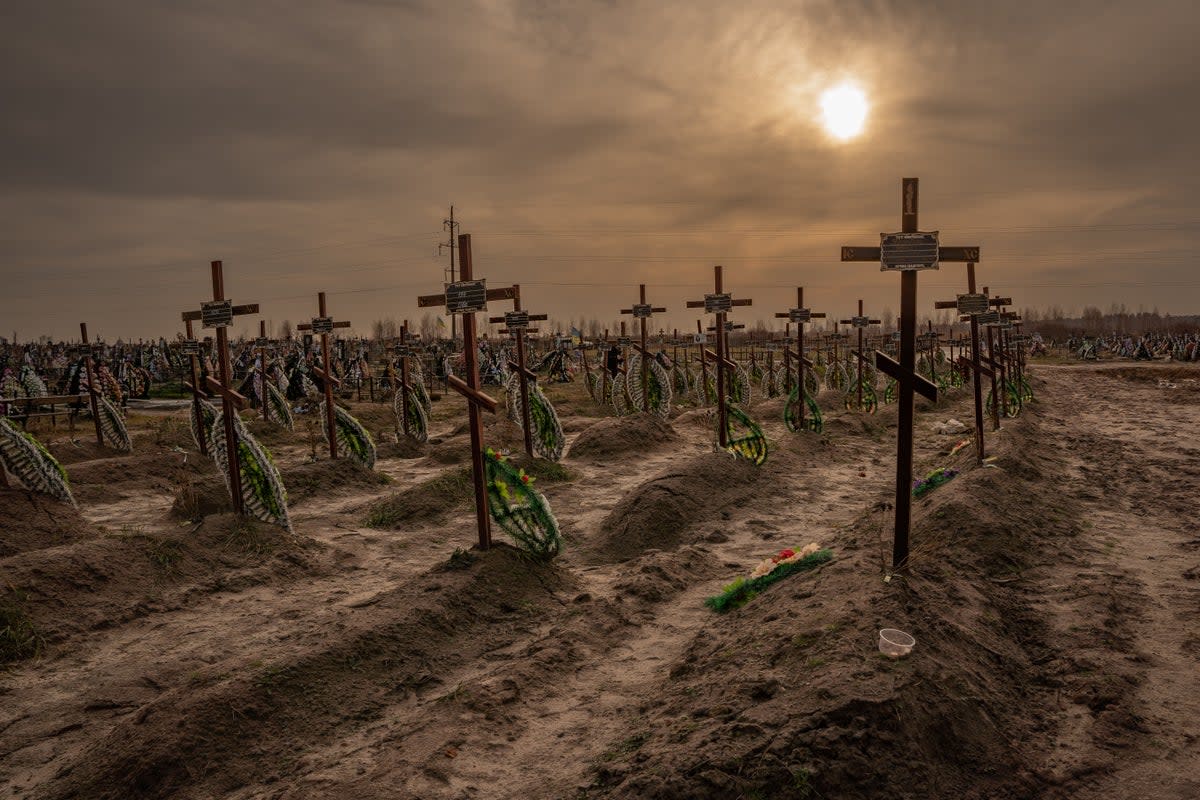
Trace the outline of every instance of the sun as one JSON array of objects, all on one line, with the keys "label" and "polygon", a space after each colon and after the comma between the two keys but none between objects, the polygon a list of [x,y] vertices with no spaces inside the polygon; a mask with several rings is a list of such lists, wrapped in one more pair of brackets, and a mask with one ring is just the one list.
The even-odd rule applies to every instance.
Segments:
[{"label": "sun", "polygon": [[820,97],[821,119],[826,131],[834,138],[844,142],[859,135],[864,127],[869,108],[865,93],[855,85],[847,83],[825,90]]}]

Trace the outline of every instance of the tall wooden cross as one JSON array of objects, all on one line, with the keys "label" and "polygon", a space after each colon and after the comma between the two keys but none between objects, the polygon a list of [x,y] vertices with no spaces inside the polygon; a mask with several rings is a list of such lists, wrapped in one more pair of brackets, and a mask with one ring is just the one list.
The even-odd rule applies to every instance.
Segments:
[{"label": "tall wooden cross", "polygon": [[296,326],[298,330],[310,331],[321,335],[322,367],[313,367],[314,374],[322,380],[323,392],[325,400],[326,431],[330,450],[330,459],[337,459],[336,420],[333,392],[335,386],[340,387],[341,382],[333,374],[329,342],[329,338],[335,328],[351,328],[351,321],[335,321],[327,313],[326,292],[318,292],[318,316],[312,319],[310,323],[304,323]]},{"label": "tall wooden cross", "polygon": [[422,296],[418,297],[418,307],[445,306],[447,314],[462,314],[466,381],[452,375],[447,375],[447,385],[467,399],[472,451],[472,472],[475,494],[479,549],[487,550],[492,544],[484,462],[482,411],[496,413],[497,401],[481,391],[479,371],[475,313],[487,311],[487,301],[513,299],[513,288],[487,289],[485,280],[474,278],[470,234],[459,234],[458,239],[459,263],[459,281],[445,285],[443,293]]},{"label": "tall wooden cross", "polygon": [[789,358],[796,360],[800,402],[798,406],[799,423],[800,429],[806,429],[805,418],[807,411],[806,404],[803,399],[806,388],[805,384],[807,368],[812,365],[805,355],[805,326],[813,319],[826,319],[826,312],[815,312],[804,306],[803,287],[796,287],[797,306],[785,312],[777,312],[774,317],[789,319],[789,324],[796,323],[796,350],[794,354],[785,349],[785,360]]},{"label": "tall wooden cross", "polygon": [[530,381],[536,381],[537,374],[528,369],[527,362],[526,334],[532,332],[536,333],[538,329],[529,327],[529,322],[548,320],[548,314],[530,314],[522,309],[519,284],[514,284],[511,288],[513,311],[497,317],[489,317],[489,323],[504,323],[505,327],[499,332],[508,334],[515,340],[517,361],[509,361],[509,368],[517,372],[521,399],[522,424],[524,444],[527,456],[534,457],[529,396]]},{"label": "tall wooden cross", "polygon": [[646,284],[639,284],[639,302],[628,309],[621,309],[620,314],[629,314],[640,322],[640,345],[638,349],[641,355],[640,365],[642,392],[642,412],[649,412],[649,392],[646,388],[648,383],[649,363],[649,355],[647,351],[647,321],[653,313],[666,313],[666,307],[655,307],[647,303],[646,296]]},{"label": "tall wooden cross", "polygon": [[960,316],[969,322],[971,339],[971,356],[969,360],[959,355],[959,367],[968,369],[972,376],[975,412],[975,439],[977,462],[982,464],[985,454],[985,438],[983,426],[984,408],[982,390],[982,377],[995,378],[991,368],[983,365],[980,352],[979,315],[989,311],[989,300],[986,293],[981,294],[976,291],[975,262],[967,262],[968,292],[957,296],[954,301],[938,301],[934,304],[936,309],[955,308]]},{"label": "tall wooden cross", "polygon": [[84,348],[84,361],[89,390],[89,399],[98,445],[104,445],[100,418],[98,408],[98,393],[100,389],[96,384],[94,364],[86,323],[80,322],[81,336]]},{"label": "tall wooden cross", "polygon": [[857,368],[857,383],[856,408],[860,410],[863,408],[863,366],[866,359],[864,352],[864,333],[868,326],[881,324],[881,320],[872,319],[864,315],[864,308],[863,299],[858,299],[858,314],[850,319],[840,320],[842,324],[851,325],[857,332],[857,349],[852,353],[856,356]]},{"label": "tall wooden cross", "polygon": [[236,429],[233,417],[237,409],[246,408],[249,404],[245,398],[233,389],[228,344],[227,328],[232,325],[233,317],[260,313],[258,304],[233,305],[231,300],[225,298],[222,261],[212,261],[211,265],[213,300],[202,304],[201,310],[183,312],[182,319],[185,323],[200,319],[203,328],[215,328],[219,378],[208,375],[205,389],[221,396],[228,462],[231,498],[234,511],[240,515],[244,514]]},{"label": "tall wooden cross", "polygon": [[[181,352],[189,358],[191,378],[191,383],[185,382],[185,386],[192,392],[194,419],[200,422],[203,418],[200,409],[201,398],[207,399],[208,395],[202,388],[200,384],[200,342],[194,338],[193,319],[187,319],[185,314],[185,323],[186,337],[181,346]],[[202,455],[208,455],[207,444],[207,437],[202,434],[199,438],[198,445]]]},{"label": "tall wooden cross", "polygon": [[918,270],[937,268],[940,262],[979,262],[979,247],[942,247],[937,231],[927,233],[918,231],[919,183],[918,178],[903,178],[902,183],[902,231],[894,234],[880,234],[880,247],[841,247],[841,262],[879,262],[883,271],[901,271],[900,358],[898,363],[877,350],[876,367],[897,381],[899,393],[893,568],[902,568],[908,559],[911,515],[913,461],[913,428],[914,394],[918,392],[932,401],[937,400],[937,386],[917,374],[915,369],[917,278]]},{"label": "tall wooden cross", "polygon": [[[718,412],[718,440],[722,448],[728,447],[726,396],[726,369],[729,362],[726,353],[727,345],[726,316],[734,306],[748,306],[752,304],[752,299],[733,299],[730,294],[723,292],[722,267],[718,265],[714,267],[714,282],[715,290],[713,294],[706,294],[704,299],[699,301],[687,301],[687,308],[704,308],[707,313],[716,314],[716,352],[714,358],[716,365],[716,388]],[[702,348],[702,362],[707,354]]]}]

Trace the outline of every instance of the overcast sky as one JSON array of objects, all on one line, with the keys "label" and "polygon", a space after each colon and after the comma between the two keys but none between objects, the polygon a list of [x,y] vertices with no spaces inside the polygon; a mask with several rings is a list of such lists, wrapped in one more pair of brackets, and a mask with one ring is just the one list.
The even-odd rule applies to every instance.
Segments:
[{"label": "overcast sky", "polygon": [[[711,286],[713,264],[724,264],[728,290],[755,301],[736,315],[747,323],[790,307],[799,284],[812,308],[848,316],[860,296],[873,314],[898,306],[898,279],[869,264],[839,264],[841,244],[877,244],[879,232],[899,229],[900,177],[921,177],[921,228],[941,230],[943,243],[982,246],[979,280],[1027,305],[1123,304],[1175,313],[1200,312],[1194,253],[1200,243],[1199,69],[1200,6],[1189,2],[1052,2],[821,0],[809,2],[484,0],[467,2],[191,0],[75,2],[7,0],[0,11],[0,165],[0,331],[75,336],[79,320],[106,338],[171,335],[182,329],[178,314],[210,297],[209,260],[225,260],[227,293],[238,302],[259,302],[264,319],[301,321],[316,314],[316,291],[328,291],[331,312],[366,332],[374,318],[420,318],[414,296],[439,289],[449,257],[437,253],[450,203],[474,242],[476,272],[493,284],[520,282],[527,307],[560,318],[615,318],[647,282],[651,301],[671,309],[653,324],[694,329],[696,314],[682,308]],[[872,104],[864,135],[844,144],[829,138],[817,120],[819,92],[848,79],[862,86]],[[962,264],[922,274],[921,308],[966,289]]]}]

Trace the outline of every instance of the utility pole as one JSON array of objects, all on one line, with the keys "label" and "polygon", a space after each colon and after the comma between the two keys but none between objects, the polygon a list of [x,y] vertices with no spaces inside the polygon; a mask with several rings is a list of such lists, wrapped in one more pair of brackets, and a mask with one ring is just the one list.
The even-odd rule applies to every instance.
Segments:
[{"label": "utility pole", "polygon": [[[457,248],[456,239],[456,230],[459,225],[454,218],[454,206],[450,205],[450,216],[442,222],[448,233],[448,242],[439,243],[439,256],[443,248],[449,249],[450,255],[450,272],[449,283],[454,283],[456,279],[455,252]],[[451,340],[452,348],[456,339],[457,315],[451,315]]]}]

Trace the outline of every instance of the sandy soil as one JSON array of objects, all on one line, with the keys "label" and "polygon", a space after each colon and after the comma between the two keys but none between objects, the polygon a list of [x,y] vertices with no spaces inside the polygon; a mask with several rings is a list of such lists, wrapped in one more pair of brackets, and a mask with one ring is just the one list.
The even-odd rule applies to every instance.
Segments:
[{"label": "sandy soil", "polygon": [[[531,563],[506,546],[473,552],[473,516],[460,479],[468,450],[458,400],[436,402],[430,445],[395,444],[386,405],[354,404],[354,411],[382,441],[376,476],[311,459],[311,433],[258,430],[292,488],[295,538],[267,526],[239,524],[215,503],[198,522],[169,513],[186,486],[220,487],[220,476],[194,452],[175,411],[138,412],[134,454],[116,459],[87,445],[85,431],[53,440],[81,498],[79,517],[35,503],[0,533],[0,589],[41,634],[40,651],[0,672],[0,796],[19,798],[729,798],[942,797],[1185,798],[1200,796],[1200,637],[1192,623],[1200,609],[1200,538],[1194,500],[1200,469],[1198,372],[1154,365],[1040,367],[1036,403],[987,439],[996,461],[980,468],[969,451],[945,455],[962,437],[931,434],[932,422],[972,418],[964,391],[918,413],[918,472],[950,464],[963,474],[915,504],[912,566],[904,575],[888,573],[895,408],[868,417],[829,409],[823,435],[787,433],[777,399],[755,404],[773,450],[761,470],[714,451],[711,411],[686,409],[668,424],[606,418],[577,385],[548,387],[570,433],[564,472],[546,469],[539,482],[561,522],[568,547],[552,564]],[[833,563],[774,586],[740,610],[717,616],[702,601],[779,549],[811,541],[833,548]],[[876,652],[875,632],[886,625],[908,629],[919,641],[910,658],[892,662]],[[366,519],[382,503],[403,508],[394,527],[371,529]],[[492,441],[517,442],[509,422],[494,420]]]}]

